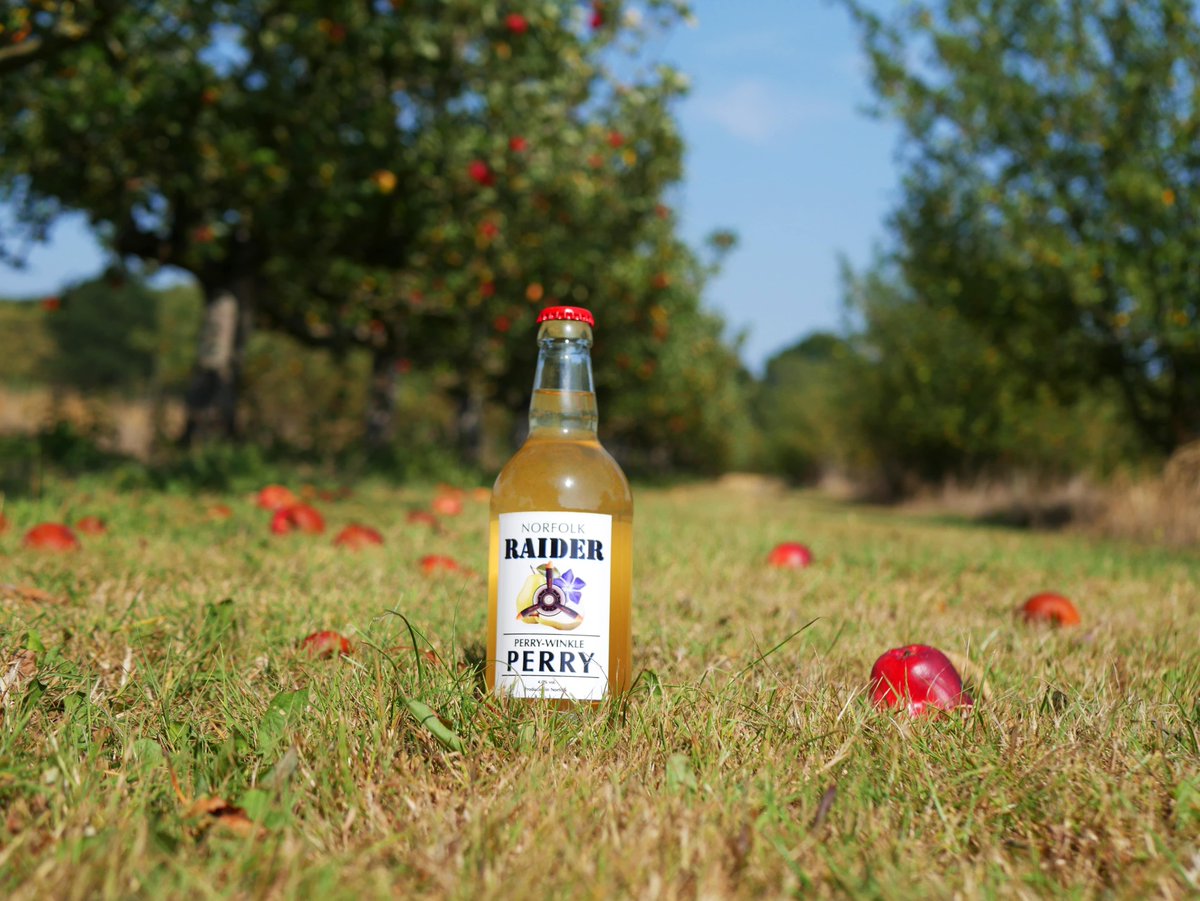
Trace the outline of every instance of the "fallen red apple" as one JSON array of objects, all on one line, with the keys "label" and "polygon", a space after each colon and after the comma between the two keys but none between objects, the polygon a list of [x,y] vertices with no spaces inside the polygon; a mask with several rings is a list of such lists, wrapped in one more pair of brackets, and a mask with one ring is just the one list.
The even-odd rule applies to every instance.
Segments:
[{"label": "fallen red apple", "polygon": [[9,523],[5,516],[0,512],[0,534],[8,530]]},{"label": "fallen red apple", "polygon": [[769,566],[778,567],[804,568],[812,563],[812,552],[806,545],[792,542],[778,544],[769,554],[767,560]]},{"label": "fallen red apple", "polygon": [[437,518],[433,513],[423,510],[411,510],[406,516],[406,521],[411,524],[423,524],[435,527],[439,524]]},{"label": "fallen red apple", "polygon": [[463,507],[463,503],[460,496],[448,494],[443,494],[434,498],[431,507],[434,513],[445,516],[455,516],[461,514]]},{"label": "fallen red apple", "polygon": [[961,678],[951,662],[940,650],[924,645],[910,645],[887,651],[876,660],[871,671],[871,698],[875,707],[905,707],[913,717],[937,710],[949,711],[955,708],[973,706],[973,699],[964,691]]},{"label": "fallen red apple", "polygon": [[86,516],[77,521],[75,525],[75,530],[81,533],[91,535],[99,535],[104,533],[107,528],[104,520],[95,516]]},{"label": "fallen red apple", "polygon": [[301,649],[312,655],[324,659],[332,658],[335,654],[348,655],[352,652],[349,640],[336,631],[324,630],[307,635],[301,642]]},{"label": "fallen red apple", "polygon": [[314,508],[305,504],[297,504],[287,508],[286,512],[291,523],[297,530],[310,534],[322,534],[326,528],[322,515]]},{"label": "fallen red apple", "polygon": [[290,515],[290,509],[281,509],[274,512],[270,524],[270,531],[276,535],[286,534],[292,531],[294,527]]},{"label": "fallen red apple", "polygon": [[76,550],[80,548],[80,543],[75,535],[67,525],[53,523],[44,523],[35,526],[26,533],[23,540],[24,546],[31,548],[59,552]]},{"label": "fallen red apple", "polygon": [[383,545],[383,537],[377,530],[360,524],[350,524],[340,531],[334,540],[334,545],[357,549],[373,545]]},{"label": "fallen red apple", "polygon": [[1081,621],[1080,615],[1074,604],[1064,596],[1051,592],[1037,594],[1029,598],[1019,610],[1019,614],[1028,622],[1050,623],[1056,626],[1078,625]]},{"label": "fallen red apple", "polygon": [[434,574],[438,572],[459,572],[463,570],[453,558],[442,555],[428,555],[421,558],[420,563],[422,570],[425,574]]},{"label": "fallen red apple", "polygon": [[233,514],[232,509],[227,505],[223,504],[217,504],[210,507],[207,512],[208,518],[215,520],[225,520],[231,518]]},{"label": "fallen red apple", "polygon": [[294,505],[297,501],[296,496],[286,487],[279,485],[269,485],[260,490],[257,496],[257,505],[262,508],[270,510],[279,510]]},{"label": "fallen red apple", "polygon": [[479,502],[490,502],[492,493],[491,490],[485,487],[478,487],[472,490],[471,495],[472,500]]}]

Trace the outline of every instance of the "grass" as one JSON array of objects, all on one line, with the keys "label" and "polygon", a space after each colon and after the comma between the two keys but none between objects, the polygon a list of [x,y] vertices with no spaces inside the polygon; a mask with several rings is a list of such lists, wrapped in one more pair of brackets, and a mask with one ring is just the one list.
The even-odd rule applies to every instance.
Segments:
[{"label": "grass", "polygon": [[[37,677],[10,690],[0,730],[0,896],[28,898],[404,898],[1185,897],[1200,892],[1200,558],[1070,536],[963,527],[795,494],[774,498],[702,487],[641,492],[636,516],[635,654],[643,673],[633,693],[615,702],[562,712],[486,700],[473,665],[483,641],[485,583],[479,575],[422,576],[418,558],[448,552],[479,573],[486,572],[485,505],[475,503],[438,533],[403,521],[407,505],[427,503],[431,493],[365,486],[349,499],[323,505],[331,530],[361,520],[384,531],[386,547],[348,554],[323,537],[268,535],[267,516],[244,498],[199,499],[166,493],[119,496],[90,483],[55,486],[45,499],[8,504],[12,528],[0,540],[0,582],[47,591],[50,599],[0,592],[0,652],[6,665],[22,647],[35,651]],[[863,695],[870,663],[889,646],[927,642],[959,656],[980,702],[971,716],[916,721],[871,710]],[[39,555],[19,547],[19,534],[34,521],[101,513],[111,528],[74,555]],[[1085,624],[1060,632],[1021,626],[1011,612],[1026,595],[1052,586],[1078,600]],[[764,553],[778,540],[806,540],[817,556],[810,570],[782,572],[763,568]],[[352,657],[317,661],[297,649],[298,638],[325,627],[351,635]],[[236,508],[230,521],[206,520],[206,504],[221,499]]]}]

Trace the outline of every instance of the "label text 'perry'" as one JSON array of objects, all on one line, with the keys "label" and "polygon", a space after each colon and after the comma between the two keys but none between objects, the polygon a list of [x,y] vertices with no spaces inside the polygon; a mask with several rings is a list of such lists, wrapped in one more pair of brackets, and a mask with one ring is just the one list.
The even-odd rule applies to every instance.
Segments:
[{"label": "label text 'perry'", "polygon": [[507,667],[509,671],[516,671],[526,675],[548,673],[568,673],[587,674],[595,656],[594,653],[563,651],[556,652],[544,650],[537,651],[531,650],[518,651],[510,650],[507,654]]}]

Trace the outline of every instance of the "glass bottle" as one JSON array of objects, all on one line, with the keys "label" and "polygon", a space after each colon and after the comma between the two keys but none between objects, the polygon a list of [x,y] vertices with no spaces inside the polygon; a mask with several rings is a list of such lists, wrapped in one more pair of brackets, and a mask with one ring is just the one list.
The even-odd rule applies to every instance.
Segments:
[{"label": "glass bottle", "polygon": [[632,494],[623,472],[597,439],[597,410],[590,355],[594,317],[580,307],[550,307],[539,315],[539,354],[531,403],[529,438],[500,472],[493,489],[490,513],[489,582],[486,681],[490,691],[515,697],[595,702],[628,688],[631,680]]}]

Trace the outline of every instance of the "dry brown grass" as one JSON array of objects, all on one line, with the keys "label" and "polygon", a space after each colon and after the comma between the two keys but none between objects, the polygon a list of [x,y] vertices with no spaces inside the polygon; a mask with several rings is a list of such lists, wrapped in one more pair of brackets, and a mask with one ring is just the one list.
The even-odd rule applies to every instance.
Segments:
[{"label": "dry brown grass", "polygon": [[[485,570],[486,516],[478,504],[437,533],[405,523],[405,506],[428,498],[375,485],[325,509],[331,525],[366,520],[385,532],[386,547],[351,555],[310,536],[269,537],[263,512],[235,497],[232,520],[207,521],[204,500],[154,493],[120,496],[95,485],[57,489],[7,510],[17,526],[87,508],[106,512],[112,529],[75,555],[48,557],[20,551],[13,533],[0,540],[9,583],[47,592],[54,604],[23,592],[0,593],[0,652],[37,644],[37,682],[24,682],[0,721],[0,897],[39,898],[659,898],[1187,897],[1200,890],[1200,564],[1194,557],[1078,536],[970,527],[793,493],[710,487],[638,493],[635,648],[643,680],[623,702],[560,713],[485,699],[468,661],[484,630],[484,580],[476,576],[422,578],[417,560],[427,552],[452,553],[475,571]],[[960,657],[981,701],[971,715],[916,722],[873,711],[862,696],[867,671],[881,650],[912,641],[930,642]],[[1025,628],[1011,614],[1025,594],[1048,586],[1073,596],[1086,616],[1081,628],[1056,631]],[[296,639],[317,628],[339,628],[356,642],[350,660],[310,660],[296,649]],[[813,545],[817,563],[805,571],[768,570],[760,563],[772,543],[800,539]],[[407,712],[405,697],[429,703],[461,737],[464,751],[449,750]],[[390,610],[407,613],[448,665],[416,667],[406,627]],[[253,826],[195,812],[202,797],[245,808]],[[303,688],[305,700],[275,724],[272,699]]]}]

